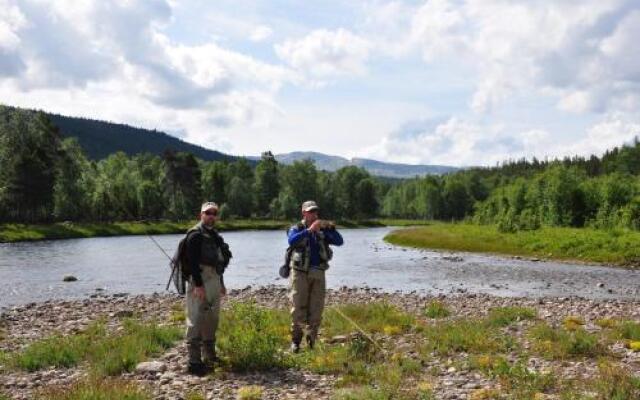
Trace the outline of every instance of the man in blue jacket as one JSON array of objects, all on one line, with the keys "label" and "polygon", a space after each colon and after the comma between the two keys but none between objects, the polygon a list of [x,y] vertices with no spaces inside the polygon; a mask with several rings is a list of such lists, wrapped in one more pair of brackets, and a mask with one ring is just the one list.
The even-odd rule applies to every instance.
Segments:
[{"label": "man in blue jacket", "polygon": [[292,343],[291,348],[293,352],[299,352],[302,339],[304,335],[304,328],[307,328],[307,342],[310,348],[313,348],[318,333],[324,307],[326,286],[325,272],[329,267],[328,263],[332,257],[331,245],[341,246],[344,242],[342,237],[333,224],[318,219],[319,206],[313,201],[307,201],[302,204],[302,221],[290,229],[288,233],[288,243],[293,249],[290,263],[291,273],[290,282],[291,286],[290,295],[292,306],[291,312],[292,318]]}]

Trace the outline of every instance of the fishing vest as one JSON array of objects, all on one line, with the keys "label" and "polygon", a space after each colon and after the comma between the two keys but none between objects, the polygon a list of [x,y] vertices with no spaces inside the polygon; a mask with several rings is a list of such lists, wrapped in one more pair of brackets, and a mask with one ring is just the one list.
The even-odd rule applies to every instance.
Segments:
[{"label": "fishing vest", "polygon": [[215,231],[206,229],[201,222],[190,229],[188,233],[189,234],[196,231],[200,232],[203,238],[201,248],[200,264],[212,266],[217,269],[221,266],[225,266],[226,261],[223,253],[218,243],[222,240]]},{"label": "fishing vest", "polygon": [[[308,272],[311,267],[310,263],[311,259],[311,249],[309,237],[305,237],[293,246],[290,263],[290,267],[299,271]],[[320,231],[316,232],[316,236],[319,248],[319,253],[320,263],[317,268],[324,271],[330,267],[328,263],[332,258],[333,252],[329,245],[326,242],[324,232]],[[299,230],[307,228],[302,222],[291,227]]]}]

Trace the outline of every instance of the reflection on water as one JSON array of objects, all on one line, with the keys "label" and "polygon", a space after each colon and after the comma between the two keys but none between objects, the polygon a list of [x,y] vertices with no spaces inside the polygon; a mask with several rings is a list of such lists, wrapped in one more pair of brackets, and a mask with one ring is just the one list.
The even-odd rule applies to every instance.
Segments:
[{"label": "reflection on water", "polygon": [[[391,228],[342,229],[346,245],[336,249],[331,269],[327,273],[328,287],[351,286],[367,286],[381,288],[388,291],[418,291],[432,293],[480,292],[508,296],[550,296],[623,297],[640,298],[639,280],[640,272],[600,267],[578,266],[548,262],[537,262],[471,254],[459,254],[458,258],[442,252],[413,250],[389,246],[381,240]],[[57,298],[71,298],[84,297],[103,288],[107,293],[148,293],[164,291],[169,273],[168,260],[147,236],[124,236],[105,238],[96,238],[0,244],[0,273],[3,279],[0,289],[0,306]],[[241,288],[248,285],[287,284],[277,274],[287,244],[284,231],[244,231],[222,233],[235,255],[224,279],[229,288]],[[181,235],[163,235],[154,237],[168,253],[172,255]],[[62,277],[68,274],[78,277],[79,281],[71,283],[62,282]],[[606,283],[604,288],[597,287],[600,282]]]}]

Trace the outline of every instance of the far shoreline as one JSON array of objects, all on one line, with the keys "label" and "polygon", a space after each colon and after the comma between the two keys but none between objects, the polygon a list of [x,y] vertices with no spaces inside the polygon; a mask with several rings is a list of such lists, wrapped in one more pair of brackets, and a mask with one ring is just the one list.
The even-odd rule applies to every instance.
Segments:
[{"label": "far shoreline", "polygon": [[[0,243],[9,243],[52,240],[139,235],[156,235],[185,233],[187,229],[195,224],[197,220],[183,221],[160,220],[156,221],[130,221],[108,222],[59,222],[47,224],[36,224],[8,223],[0,224]],[[217,225],[218,230],[223,231],[260,230],[285,230],[296,221],[264,219],[230,219],[221,221]],[[429,222],[418,220],[372,219],[365,220],[349,220],[337,221],[339,228],[370,228],[392,226],[416,226],[423,225]]]}]

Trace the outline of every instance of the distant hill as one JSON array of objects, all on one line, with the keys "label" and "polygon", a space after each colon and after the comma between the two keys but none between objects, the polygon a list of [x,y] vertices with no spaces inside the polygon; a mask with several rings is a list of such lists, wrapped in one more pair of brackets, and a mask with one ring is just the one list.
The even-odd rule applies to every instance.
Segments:
[{"label": "distant hill", "polygon": [[[247,158],[252,163],[257,162],[261,157],[241,157],[227,154],[189,143],[161,131],[144,129],[122,124],[98,120],[66,116],[44,112],[54,125],[58,127],[63,137],[76,137],[87,156],[91,159],[98,160],[118,151],[131,155],[146,153],[161,155],[168,149],[180,152],[188,152],[201,159],[208,161],[228,160],[232,161],[241,158]],[[312,159],[319,170],[334,171],[343,167],[353,165],[361,167],[369,171],[372,175],[390,178],[408,178],[433,174],[441,174],[456,171],[455,167],[435,165],[415,165],[383,162],[369,159],[359,158],[348,159],[316,152],[293,152],[274,156],[278,161],[284,164],[291,164],[296,160]],[[16,109],[15,107],[5,106],[9,109]]]},{"label": "distant hill", "polygon": [[[87,156],[91,159],[98,160],[118,151],[131,155],[142,153],[149,153],[161,155],[168,149],[180,152],[188,152],[193,154],[197,157],[207,161],[222,160],[234,160],[240,158],[189,143],[160,131],[144,129],[122,124],[90,119],[66,116],[44,112],[54,125],[58,127],[63,137],[76,137]],[[10,109],[17,109],[14,107],[5,106]]]},{"label": "distant hill", "polygon": [[292,153],[280,154],[275,156],[278,161],[285,164],[290,164],[296,161],[307,159],[311,159],[319,170],[334,171],[340,168],[353,165],[363,168],[373,175],[378,176],[396,178],[409,178],[434,174],[442,174],[452,172],[459,169],[455,167],[438,165],[418,165],[384,162],[375,160],[360,158],[354,158],[350,160],[342,157],[315,152],[290,152]]}]

